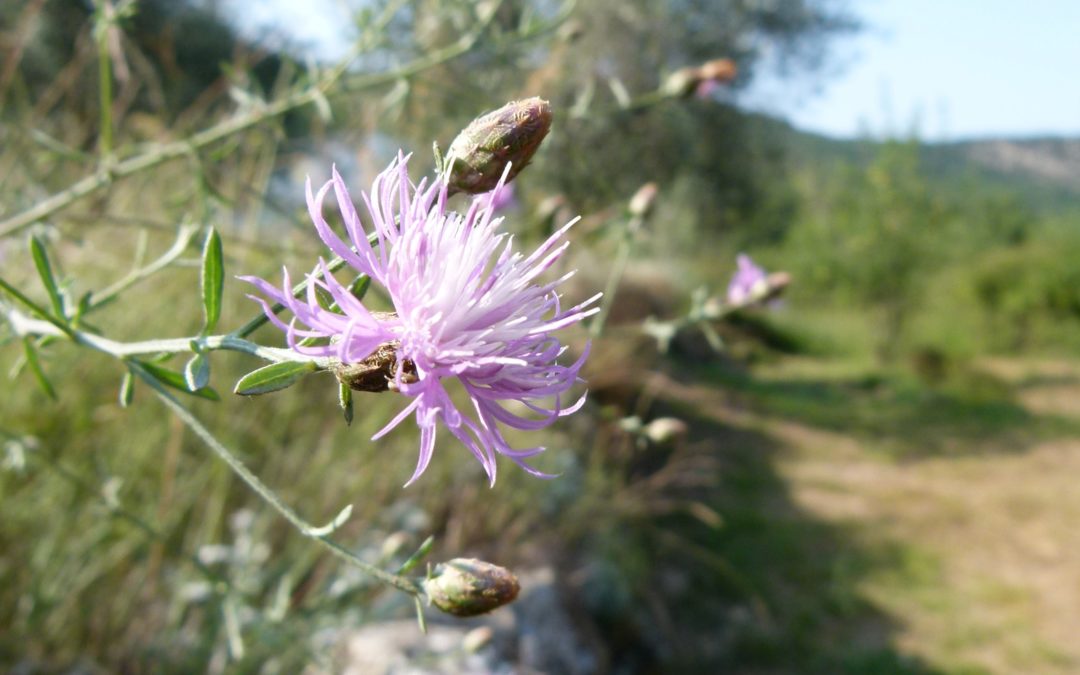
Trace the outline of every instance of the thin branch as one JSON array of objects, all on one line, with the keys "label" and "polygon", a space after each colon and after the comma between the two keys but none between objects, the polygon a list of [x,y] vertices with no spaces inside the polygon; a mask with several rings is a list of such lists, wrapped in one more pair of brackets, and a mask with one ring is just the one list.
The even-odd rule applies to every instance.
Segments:
[{"label": "thin branch", "polygon": [[31,335],[42,336],[67,337],[76,343],[120,359],[144,355],[194,353],[193,344],[197,344],[201,351],[227,350],[245,353],[272,362],[293,361],[314,363],[321,369],[327,368],[333,359],[307,356],[287,349],[266,347],[232,335],[218,335],[203,337],[195,336],[134,342],[121,342],[76,329],[71,329],[66,333],[48,321],[30,318],[13,308],[4,308],[4,313],[15,334],[21,336]]},{"label": "thin branch", "polygon": [[[246,113],[238,115],[206,130],[194,134],[185,140],[163,145],[156,149],[101,168],[95,173],[12,217],[0,222],[0,238],[19,231],[68,207],[73,203],[110,185],[116,180],[124,178],[190,154],[240,132],[296,109],[324,99],[328,91],[344,74],[353,57],[333,69],[328,76],[316,85]],[[418,58],[392,71],[354,78],[351,88],[364,89],[374,87],[408,77],[467,53],[475,45],[490,23],[496,12],[492,12],[475,29],[450,46]]]},{"label": "thin branch", "polygon": [[308,523],[278,497],[276,493],[262,482],[243,462],[211,434],[191,412],[165,389],[158,381],[137,363],[127,362],[130,369],[154,390],[163,403],[236,473],[254,491],[303,534],[316,541],[334,555],[388,585],[414,596],[423,595],[422,587],[414,580],[389,573],[362,560],[328,536],[320,534],[320,529]]},{"label": "thin branch", "polygon": [[182,226],[176,240],[170,248],[157,259],[149,264],[132,270],[127,275],[101,291],[92,295],[92,303],[87,311],[96,309],[112,301],[121,293],[140,281],[165,268],[184,253],[198,229],[192,226]]}]

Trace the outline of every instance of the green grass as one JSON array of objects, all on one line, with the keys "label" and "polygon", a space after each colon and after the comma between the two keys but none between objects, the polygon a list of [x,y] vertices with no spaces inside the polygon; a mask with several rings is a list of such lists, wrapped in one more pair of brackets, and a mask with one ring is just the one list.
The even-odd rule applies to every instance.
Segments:
[{"label": "green grass", "polygon": [[[1080,434],[1080,421],[1058,415],[1035,415],[1018,402],[1014,388],[987,373],[968,367],[948,376],[944,381],[930,385],[903,368],[860,367],[857,362],[806,358],[793,366],[789,361],[778,367],[762,366],[752,374],[717,363],[697,370],[708,382],[758,410],[815,427],[851,434],[897,457],[914,458],[952,452],[979,452],[1008,451],[1025,438]],[[979,442],[956,444],[956,440]]]}]

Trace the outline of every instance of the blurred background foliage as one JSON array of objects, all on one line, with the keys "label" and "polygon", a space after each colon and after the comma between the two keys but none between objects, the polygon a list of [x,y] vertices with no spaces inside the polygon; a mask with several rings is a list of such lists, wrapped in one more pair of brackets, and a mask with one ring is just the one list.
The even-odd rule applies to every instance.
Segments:
[{"label": "blurred background foliage", "polygon": [[[192,404],[197,414],[311,521],[329,520],[347,502],[357,509],[340,536],[364,556],[390,567],[429,534],[437,536],[435,560],[470,554],[520,569],[554,566],[575,628],[595,643],[599,672],[855,672],[983,672],[967,647],[900,649],[892,616],[905,589],[940,587],[940,565],[922,551],[806,512],[779,467],[786,451],[776,418],[878,440],[894,455],[926,454],[951,433],[984,444],[1007,435],[1075,433],[1069,420],[1033,418],[1003,379],[978,369],[979,359],[1008,354],[1075,357],[1080,316],[1080,190],[969,160],[978,143],[926,146],[917,139],[838,141],[800,133],[780,121],[739,109],[737,94],[765,71],[803,82],[825,78],[831,44],[859,28],[855,15],[829,0],[588,0],[570,6],[547,0],[374,0],[356,11],[356,59],[315,104],[292,107],[177,159],[115,180],[37,223],[71,299],[99,291],[168,249],[182,225],[215,226],[224,237],[227,273],[274,277],[282,263],[302,270],[321,252],[302,206],[302,176],[322,181],[334,161],[352,186],[365,186],[400,146],[430,166],[433,140],[445,147],[470,119],[511,99],[539,94],[553,103],[556,125],[531,167],[520,176],[508,226],[528,243],[575,215],[579,297],[601,288],[620,242],[631,235],[634,253],[605,334],[592,349],[590,406],[549,434],[543,468],[563,473],[555,482],[537,481],[507,467],[492,490],[459,447],[445,441],[420,484],[401,491],[415,459],[416,438],[402,429],[376,444],[366,440],[400,404],[391,397],[362,396],[351,429],[338,416],[334,382],[321,374],[273,397]],[[408,605],[319,552],[271,512],[141,390],[131,410],[116,405],[121,366],[61,343],[41,349],[58,401],[33,388],[20,341],[0,331],[0,364],[14,375],[0,417],[5,469],[0,474],[0,664],[27,672],[296,671],[310,662],[332,669],[338,631],[407,614]],[[331,66],[311,59],[304,44],[255,42],[229,21],[243,3],[155,0],[109,4],[75,0],[0,2],[0,219],[7,219],[126,157],[150,152],[320,81]],[[796,279],[780,309],[741,314],[719,328],[728,350],[718,355],[693,328],[683,330],[665,355],[639,328],[646,318],[671,319],[687,313],[694,288],[720,294],[742,249]],[[87,320],[122,341],[194,334],[200,328],[196,243],[164,271],[138,282]],[[723,56],[738,63],[738,78],[716,92],[682,98],[662,94],[671,73]],[[41,297],[20,229],[0,239],[3,278]],[[642,231],[627,235],[626,201],[647,180],[659,184],[659,198]],[[223,392],[255,363],[240,355],[216,354],[213,384]],[[224,316],[231,329],[256,309],[229,276]],[[632,423],[674,416],[689,426],[682,436],[650,436]],[[102,67],[112,84],[107,116],[100,107]],[[1073,662],[1023,653],[1012,665]]]}]

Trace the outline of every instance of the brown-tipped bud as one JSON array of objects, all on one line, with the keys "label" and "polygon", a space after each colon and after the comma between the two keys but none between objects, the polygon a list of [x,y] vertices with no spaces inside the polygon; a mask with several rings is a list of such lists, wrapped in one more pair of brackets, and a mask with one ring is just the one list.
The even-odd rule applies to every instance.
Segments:
[{"label": "brown-tipped bud", "polygon": [[433,574],[423,582],[424,589],[432,604],[445,613],[461,617],[470,617],[485,613],[512,602],[521,590],[516,576],[507,569],[476,559],[457,558],[436,566]]},{"label": "brown-tipped bud", "polygon": [[454,139],[447,152],[447,162],[450,172],[449,181],[450,191],[477,194],[489,191],[496,187],[508,163],[512,165],[507,176],[507,182],[513,179],[528,163],[549,131],[552,121],[551,107],[547,101],[534,97],[509,103],[474,120]]},{"label": "brown-tipped bud", "polygon": [[699,75],[702,80],[706,80],[725,83],[733,81],[738,73],[737,66],[733,60],[725,58],[708,61],[697,70]]},{"label": "brown-tipped bud", "polygon": [[791,276],[786,272],[780,272],[770,273],[765,279],[766,289],[762,297],[762,301],[772,300],[781,295],[791,282]]},{"label": "brown-tipped bud", "polygon": [[648,182],[640,187],[635,193],[628,204],[628,210],[633,217],[644,218],[651,210],[658,192],[658,188],[655,182]]},{"label": "brown-tipped bud", "polygon": [[726,58],[722,58],[709,61],[698,67],[688,67],[677,70],[667,77],[662,86],[662,91],[670,96],[679,97],[688,97],[699,90],[700,86],[707,83],[728,83],[734,80],[738,73],[737,66],[733,60]]}]

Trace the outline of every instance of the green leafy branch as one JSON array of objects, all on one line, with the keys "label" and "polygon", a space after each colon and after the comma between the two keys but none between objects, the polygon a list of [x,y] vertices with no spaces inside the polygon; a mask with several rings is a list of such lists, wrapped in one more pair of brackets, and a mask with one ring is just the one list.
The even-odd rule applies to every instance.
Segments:
[{"label": "green leafy branch", "polygon": [[[271,361],[273,365],[253,371],[238,382],[237,393],[250,396],[287,387],[303,375],[331,365],[331,359],[308,357],[289,350],[265,347],[233,335],[207,335],[219,320],[224,283],[224,263],[220,239],[211,228],[204,243],[201,284],[204,324],[202,334],[193,337],[125,343],[103,337],[77,327],[69,315],[44,244],[37,238],[31,238],[30,248],[40,277],[51,301],[51,309],[38,304],[0,278],[0,288],[36,318],[27,315],[12,307],[0,306],[15,334],[23,338],[28,364],[45,391],[55,399],[56,393],[38,361],[34,338],[65,338],[76,344],[107,354],[123,362],[128,370],[121,387],[121,404],[129,403],[135,377],[145,383],[155,395],[253,490],[304,535],[315,540],[333,554],[389,586],[418,598],[425,594],[420,582],[397,573],[386,572],[360,559],[330,536],[348,520],[353,507],[347,506],[328,524],[316,527],[303,519],[204,426],[168,389],[177,389],[206,398],[217,399],[217,394],[207,386],[209,367],[205,353],[218,349],[238,351]],[[156,363],[135,358],[139,356],[176,353],[193,352],[195,356],[181,375]],[[293,290],[298,294],[306,290],[306,281]],[[432,544],[426,541],[424,553]]]}]

